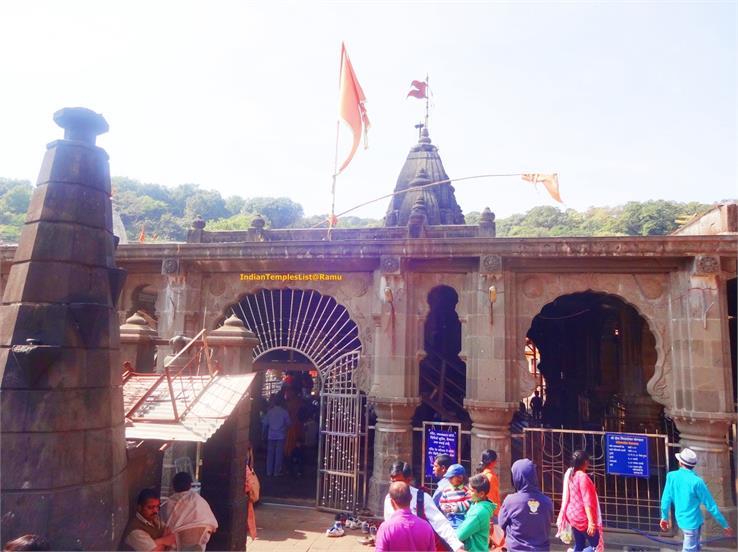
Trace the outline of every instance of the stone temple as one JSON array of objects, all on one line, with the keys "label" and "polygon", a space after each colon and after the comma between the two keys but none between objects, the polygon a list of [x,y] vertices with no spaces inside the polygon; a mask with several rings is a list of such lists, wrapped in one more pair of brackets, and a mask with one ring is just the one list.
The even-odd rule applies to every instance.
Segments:
[{"label": "stone temple", "polygon": [[[487,447],[497,450],[503,488],[511,461],[525,453],[541,466],[544,490],[558,501],[565,454],[583,445],[594,455],[594,478],[608,504],[603,512],[607,526],[657,531],[659,490],[680,446],[691,446],[701,457],[699,468],[722,510],[735,522],[735,462],[731,452],[736,420],[736,204],[723,205],[672,235],[655,237],[497,238],[493,213],[485,208],[479,224],[467,225],[451,184],[418,188],[449,177],[425,128],[399,175],[383,227],[355,229],[267,229],[259,217],[243,231],[209,232],[206,221],[196,219],[185,243],[136,243],[113,248],[111,218],[65,220],[69,208],[59,200],[75,185],[91,199],[108,194],[105,158],[92,146],[59,142],[49,150],[19,247],[0,247],[0,289],[3,293],[2,348],[2,532],[49,528],[63,538],[61,504],[77,503],[84,512],[94,499],[108,518],[90,517],[95,538],[77,526],[84,547],[101,548],[119,536],[121,511],[144,483],[161,484],[164,495],[172,472],[190,463],[197,470],[203,492],[223,523],[213,542],[217,549],[243,549],[243,464],[249,444],[255,449],[257,473],[263,474],[264,452],[259,417],[270,394],[297,380],[309,409],[299,422],[318,431],[315,447],[306,447],[305,472],[297,484],[262,477],[264,496],[330,510],[380,512],[392,460],[410,461],[422,480],[426,425],[457,427],[459,460],[470,470]],[[223,373],[255,374],[248,394],[218,430],[201,445],[156,436],[131,438],[135,419],[120,406],[123,363],[137,373],[157,374],[196,357],[195,346],[174,357],[197,334],[206,335],[214,362]],[[612,472],[605,443],[609,433],[633,433],[648,442],[647,473],[635,478]],[[90,172],[55,169],[64,151],[90,156]],[[38,499],[49,505],[36,525],[22,522]],[[545,398],[541,419],[532,418],[528,406],[535,389]],[[52,224],[74,234],[49,246]],[[90,450],[104,451],[106,469],[89,461]],[[60,438],[74,443],[74,450],[54,455]],[[119,298],[120,268],[128,273]],[[126,473],[127,489],[121,498],[120,477]],[[82,281],[95,283],[85,290],[73,289]],[[61,322],[45,327],[48,317]]]}]

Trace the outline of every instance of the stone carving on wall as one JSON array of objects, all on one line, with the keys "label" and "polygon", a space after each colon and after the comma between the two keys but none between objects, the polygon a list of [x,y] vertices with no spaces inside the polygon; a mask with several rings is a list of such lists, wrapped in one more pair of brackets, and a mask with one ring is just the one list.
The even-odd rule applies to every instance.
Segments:
[{"label": "stone carving on wall", "polygon": [[215,296],[221,296],[225,291],[226,285],[224,281],[220,278],[215,278],[210,280],[209,289],[210,293]]},{"label": "stone carving on wall", "polygon": [[175,258],[165,258],[162,262],[162,274],[168,275],[172,275],[178,273],[180,268],[179,264],[179,260]]},{"label": "stone carving on wall", "polygon": [[485,255],[480,258],[480,272],[487,274],[500,274],[502,271],[502,260],[501,256],[497,255]]},{"label": "stone carving on wall", "polygon": [[392,256],[381,256],[380,261],[380,269],[383,274],[400,274],[400,257]]},{"label": "stone carving on wall", "polygon": [[523,283],[523,294],[527,297],[532,299],[535,298],[540,297],[543,292],[543,283],[539,277],[532,276],[525,279]]},{"label": "stone carving on wall", "polygon": [[693,273],[694,276],[714,276],[720,273],[720,261],[719,257],[710,255],[700,255],[695,257]]}]

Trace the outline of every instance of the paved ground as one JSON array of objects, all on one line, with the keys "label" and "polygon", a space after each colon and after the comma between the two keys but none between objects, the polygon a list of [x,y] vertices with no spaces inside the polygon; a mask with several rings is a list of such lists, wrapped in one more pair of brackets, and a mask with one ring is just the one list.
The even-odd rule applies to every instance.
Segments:
[{"label": "paved ground", "polygon": [[[318,511],[313,507],[299,507],[269,503],[259,505],[256,510],[258,537],[255,541],[249,541],[246,552],[313,552],[344,551],[355,552],[359,551],[374,552],[374,548],[359,544],[359,539],[363,536],[360,531],[347,530],[344,537],[330,538],[325,535],[325,530],[333,524],[333,514]],[[622,533],[611,533],[607,530],[605,540],[608,549],[637,551],[644,550],[659,550],[659,545],[636,535],[630,535]],[[735,550],[735,541],[721,541],[718,548],[714,545],[703,548],[703,550]],[[566,551],[566,547],[556,540],[552,539],[552,551]],[[665,547],[660,550],[670,551],[674,548]]]},{"label": "paved ground", "polygon": [[373,552],[374,548],[362,545],[358,542],[363,536],[359,530],[347,530],[345,536],[337,538],[330,538],[325,535],[325,530],[333,524],[333,514],[318,511],[314,508],[287,506],[272,504],[260,504],[256,510],[258,538],[254,541],[248,541],[247,552],[264,552],[351,551]]}]

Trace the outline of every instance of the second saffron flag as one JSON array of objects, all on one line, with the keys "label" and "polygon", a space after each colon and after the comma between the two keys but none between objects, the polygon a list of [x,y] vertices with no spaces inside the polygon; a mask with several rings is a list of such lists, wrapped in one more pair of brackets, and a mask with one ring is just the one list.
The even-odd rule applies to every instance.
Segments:
[{"label": "second saffron flag", "polygon": [[563,203],[560,196],[558,176],[556,173],[550,174],[528,173],[530,174],[523,174],[522,179],[529,182],[536,183],[542,183],[552,198],[559,203]]}]

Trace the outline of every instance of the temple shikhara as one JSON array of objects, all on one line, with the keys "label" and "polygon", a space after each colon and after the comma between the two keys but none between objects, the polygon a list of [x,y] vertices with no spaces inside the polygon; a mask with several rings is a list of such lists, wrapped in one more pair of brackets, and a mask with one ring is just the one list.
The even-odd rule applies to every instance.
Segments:
[{"label": "temple shikhara", "polygon": [[[658,531],[660,493],[678,447],[688,446],[701,455],[700,471],[725,516],[735,516],[735,464],[730,451],[735,434],[737,205],[725,203],[671,235],[654,237],[497,238],[493,205],[458,205],[452,184],[426,185],[449,178],[434,141],[443,141],[423,127],[396,180],[382,227],[365,228],[267,229],[262,218],[240,231],[209,231],[207,220],[195,219],[185,243],[119,243],[114,234],[107,155],[93,141],[108,125],[93,111],[73,109],[56,114],[66,136],[48,146],[19,245],[0,247],[0,316],[2,533],[39,532],[69,548],[116,549],[137,491],[155,485],[166,496],[174,471],[191,470],[222,526],[211,540],[213,549],[242,549],[245,541],[244,463],[253,449],[264,497],[333,511],[381,514],[392,461],[406,459],[422,474],[428,425],[457,430],[459,461],[472,471],[484,448],[499,452],[499,474],[508,474],[511,462],[525,454],[539,465],[543,491],[559,502],[565,457],[582,446],[590,450],[606,526]],[[271,396],[282,389],[301,432],[290,446],[302,448],[304,472],[292,482],[267,477],[261,420]],[[615,433],[644,436],[648,473],[635,477],[615,473],[608,462],[607,436]],[[536,391],[544,400],[540,416],[530,416],[530,401]],[[483,212],[478,224],[466,224],[462,208]],[[377,194],[392,192],[390,181]],[[502,475],[503,493],[511,483]]]}]

